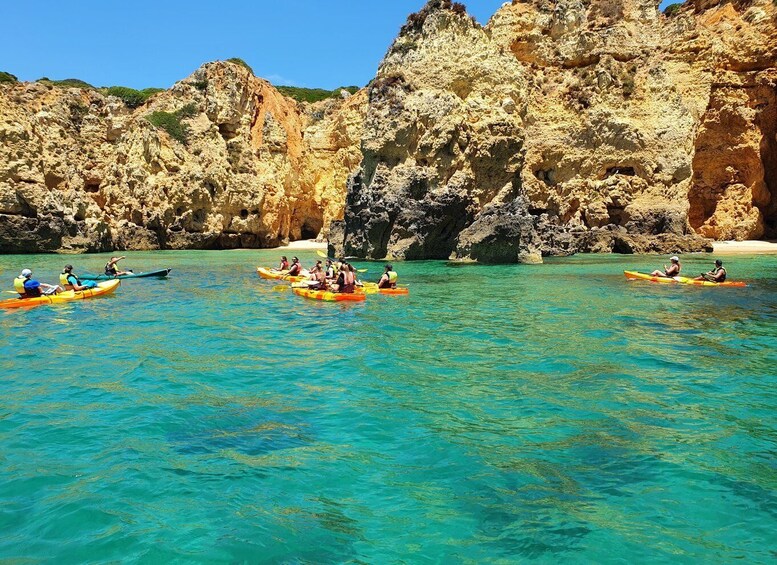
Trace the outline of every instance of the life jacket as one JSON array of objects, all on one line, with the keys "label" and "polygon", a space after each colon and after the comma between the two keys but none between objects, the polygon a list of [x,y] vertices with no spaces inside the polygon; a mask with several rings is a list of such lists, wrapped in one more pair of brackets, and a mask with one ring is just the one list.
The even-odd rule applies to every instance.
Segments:
[{"label": "life jacket", "polygon": [[288,261],[281,261],[281,262],[279,270],[287,270],[289,269],[289,265]]},{"label": "life jacket", "polygon": [[27,297],[27,292],[24,286],[24,282],[26,281],[26,277],[18,276],[14,280],[14,286],[15,290],[19,293],[21,297]]},{"label": "life jacket", "polygon": [[674,264],[667,269],[665,270],[665,274],[668,276],[672,277],[680,275],[681,267],[680,263],[677,263],[677,272],[670,274],[670,272]]},{"label": "life jacket", "polygon": [[65,273],[61,273],[59,278],[60,284],[65,290],[71,290],[73,287],[73,283],[68,280],[72,277],[75,281],[75,284],[81,286],[82,284],[81,280],[75,275],[71,273]]},{"label": "life jacket", "polygon": [[722,278],[715,280],[720,283],[725,282],[727,274],[727,273],[724,267],[720,267],[716,270],[715,274],[716,276],[721,272],[719,271],[723,271],[723,275]]},{"label": "life jacket", "polygon": [[395,288],[398,277],[397,273],[394,271],[387,271],[383,274],[388,278],[384,281],[382,276],[379,282],[379,288]]},{"label": "life jacket", "polygon": [[117,270],[115,266],[115,264],[111,266],[110,262],[106,263],[104,270],[106,276],[116,276]]},{"label": "life jacket", "polygon": [[325,276],[329,279],[335,278],[335,270],[333,265],[329,265],[331,266],[327,267]]},{"label": "life jacket", "polygon": [[299,263],[295,263],[289,268],[289,272],[287,274],[290,276],[295,276],[299,275],[302,269],[301,270],[301,266]]}]

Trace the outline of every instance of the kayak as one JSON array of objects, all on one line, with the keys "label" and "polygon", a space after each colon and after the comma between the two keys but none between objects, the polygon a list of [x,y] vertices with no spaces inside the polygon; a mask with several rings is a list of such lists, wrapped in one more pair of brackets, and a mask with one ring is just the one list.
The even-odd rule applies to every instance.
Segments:
[{"label": "kayak", "polygon": [[162,269],[148,272],[132,273],[117,276],[88,274],[82,274],[78,276],[82,280],[86,280],[101,281],[121,279],[144,278],[154,277],[158,278],[162,278],[167,276],[171,270],[170,268],[166,269]]},{"label": "kayak", "polygon": [[691,278],[681,276],[671,277],[659,277],[644,273],[629,271],[624,271],[624,274],[628,280],[645,280],[658,283],[676,283],[703,286],[738,287],[747,287],[746,283],[738,281],[730,281],[719,283],[703,280],[695,280]]},{"label": "kayak", "polygon": [[16,298],[0,301],[0,308],[10,308],[29,307],[47,304],[55,304],[69,302],[77,300],[92,298],[109,294],[115,291],[122,284],[119,280],[99,282],[96,288],[79,291],[70,290],[54,295],[29,298]]},{"label": "kayak", "polygon": [[356,293],[369,294],[394,295],[409,295],[409,289],[405,287],[389,288],[379,288],[376,286],[369,286],[365,285],[364,287],[356,287]]},{"label": "kayak", "polygon": [[313,290],[301,288],[292,288],[294,294],[300,296],[311,299],[334,302],[343,301],[356,301],[358,302],[366,300],[366,295],[363,293],[338,293],[329,291],[317,290]]},{"label": "kayak", "polygon": [[257,267],[257,272],[260,277],[269,280],[281,280],[293,282],[298,282],[307,279],[308,275],[290,276],[286,274],[286,271],[277,271],[262,267]]}]

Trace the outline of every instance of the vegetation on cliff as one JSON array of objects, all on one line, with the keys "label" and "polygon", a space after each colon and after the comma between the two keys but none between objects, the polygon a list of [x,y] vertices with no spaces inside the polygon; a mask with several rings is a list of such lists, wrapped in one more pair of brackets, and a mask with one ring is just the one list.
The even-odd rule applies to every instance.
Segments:
[{"label": "vegetation on cliff", "polygon": [[289,86],[276,86],[275,88],[283,94],[300,102],[304,102],[311,103],[341,96],[341,91],[344,90],[354,95],[360,88],[356,86],[341,87],[330,91],[330,90],[314,88],[305,88]]},{"label": "vegetation on cliff", "polygon": [[18,82],[18,78],[16,76],[6,72],[0,71],[0,83],[11,83]]},{"label": "vegetation on cliff", "polygon": [[230,58],[226,60],[228,62],[239,65],[245,68],[246,69],[253,75],[255,74],[251,66],[248,65],[243,59],[235,57],[236,58]]},{"label": "vegetation on cliff", "polygon": [[70,78],[59,80],[52,80],[47,77],[41,77],[37,82],[59,87],[70,88],[95,89],[94,86],[82,80],[74,78]]},{"label": "vegetation on cliff", "polygon": [[148,116],[148,121],[156,127],[164,130],[173,138],[185,145],[188,143],[189,128],[182,120],[196,116],[198,112],[196,105],[190,102],[178,110],[174,112],[156,111]]},{"label": "vegetation on cliff", "polygon": [[113,86],[106,89],[106,94],[120,98],[128,108],[136,108],[142,105],[153,95],[164,91],[164,89],[158,88],[146,88],[141,90],[137,90],[132,88],[120,86]]},{"label": "vegetation on cliff", "polygon": [[665,8],[663,13],[668,17],[674,16],[680,13],[682,7],[682,3],[674,3],[669,5]]}]

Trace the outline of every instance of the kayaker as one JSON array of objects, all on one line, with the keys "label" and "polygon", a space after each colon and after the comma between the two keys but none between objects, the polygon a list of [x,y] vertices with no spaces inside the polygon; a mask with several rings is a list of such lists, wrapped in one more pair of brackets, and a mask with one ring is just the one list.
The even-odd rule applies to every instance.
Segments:
[{"label": "kayaker", "polygon": [[291,266],[288,269],[287,276],[298,276],[301,274],[302,268],[297,257],[293,257]]},{"label": "kayaker", "polygon": [[336,272],[333,261],[331,259],[327,259],[326,266],[326,278],[331,280],[336,278]]},{"label": "kayaker", "polygon": [[105,275],[114,277],[119,276],[130,274],[133,272],[131,271],[123,271],[117,269],[117,263],[121,260],[125,259],[125,256],[121,256],[119,257],[111,257],[110,262],[106,263],[104,271]]},{"label": "kayaker", "polygon": [[45,284],[31,278],[33,272],[29,269],[23,269],[18,277],[14,281],[14,288],[19,293],[21,298],[27,298],[38,297],[42,295],[48,295],[55,294],[62,289],[58,286]]},{"label": "kayaker", "polygon": [[712,270],[702,274],[693,280],[707,280],[705,281],[720,283],[725,282],[727,274],[726,270],[723,266],[722,260],[718,259],[714,263],[714,267]]},{"label": "kayaker", "polygon": [[678,256],[672,256],[670,259],[671,264],[669,268],[664,264],[664,271],[654,270],[651,274],[651,276],[656,276],[670,278],[680,275],[681,267],[680,261]]},{"label": "kayaker", "polygon": [[354,279],[348,268],[348,263],[342,262],[336,282],[333,286],[333,291],[343,293],[354,293]]},{"label": "kayaker", "polygon": [[286,256],[282,256],[278,269],[280,271],[285,271],[289,270],[289,264]]},{"label": "kayaker", "polygon": [[363,286],[362,282],[358,280],[358,276],[356,270],[353,265],[349,263],[348,265],[348,269],[353,282],[354,286]]},{"label": "kayaker", "polygon": [[311,279],[316,278],[312,276],[318,273],[318,272],[323,270],[322,261],[318,260],[315,265],[315,266],[310,269],[309,272],[311,276]]},{"label": "kayaker", "polygon": [[393,266],[391,264],[387,264],[383,274],[379,280],[378,284],[378,288],[396,288],[396,284],[398,276],[396,272],[393,270]]},{"label": "kayaker", "polygon": [[97,282],[88,280],[82,282],[73,272],[73,266],[69,264],[64,267],[64,269],[60,276],[60,287],[67,289],[78,291],[86,290],[97,287]]},{"label": "kayaker", "polygon": [[326,275],[323,269],[319,269],[313,273],[311,270],[311,278],[315,283],[308,284],[308,288],[312,290],[327,290],[327,282]]}]

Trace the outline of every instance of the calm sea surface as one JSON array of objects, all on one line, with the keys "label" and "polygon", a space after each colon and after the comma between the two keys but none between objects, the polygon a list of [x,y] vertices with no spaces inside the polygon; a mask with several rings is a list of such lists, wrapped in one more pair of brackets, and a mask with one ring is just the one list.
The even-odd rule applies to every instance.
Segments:
[{"label": "calm sea surface", "polygon": [[[777,256],[724,258],[731,279],[747,279],[749,288],[706,288],[625,281],[622,269],[649,270],[667,262],[665,258],[604,255],[550,260],[539,266],[453,266],[443,262],[396,263],[401,282],[411,286],[410,297],[369,296],[366,303],[341,305],[307,301],[255,275],[255,265],[277,264],[278,251],[130,253],[120,266],[138,271],[172,266],[169,280],[128,280],[111,297],[21,311],[0,311],[0,561],[73,563],[121,560],[155,563],[192,562],[386,563],[391,562],[773,562],[777,556]],[[53,283],[65,262],[73,262],[77,271],[99,271],[107,256],[0,256],[0,279],[7,290],[22,267],[31,267],[40,281]],[[685,256],[686,273],[710,269],[710,256]],[[383,264],[361,263],[374,281]],[[297,253],[306,265],[317,258],[312,250]]]}]

